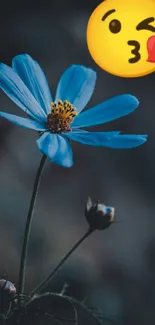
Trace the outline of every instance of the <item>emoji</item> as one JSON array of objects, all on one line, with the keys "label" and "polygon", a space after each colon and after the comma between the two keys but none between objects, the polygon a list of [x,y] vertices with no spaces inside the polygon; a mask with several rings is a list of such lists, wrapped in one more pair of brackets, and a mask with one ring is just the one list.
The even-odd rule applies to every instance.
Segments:
[{"label": "emoji", "polygon": [[92,57],[97,64],[99,66],[104,70],[114,75],[124,77],[130,77],[128,78],[143,76],[152,73],[155,69],[155,0],[106,0],[99,5],[97,7],[89,18],[87,29],[87,43],[89,51]]}]

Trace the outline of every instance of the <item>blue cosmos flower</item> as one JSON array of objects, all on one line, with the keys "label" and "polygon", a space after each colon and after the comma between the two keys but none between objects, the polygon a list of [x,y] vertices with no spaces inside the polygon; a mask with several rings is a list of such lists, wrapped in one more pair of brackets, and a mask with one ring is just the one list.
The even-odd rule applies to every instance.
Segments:
[{"label": "blue cosmos flower", "polygon": [[71,167],[73,164],[72,150],[69,140],[77,141],[87,145],[102,146],[113,148],[129,148],[136,147],[144,143],[147,137],[146,135],[122,135],[119,131],[109,132],[91,132],[81,129],[81,127],[93,126],[108,122],[126,115],[130,113],[136,109],[139,103],[135,97],[130,95],[120,95],[106,101],[82,113],[81,112],[88,102],[94,90],[96,79],[96,73],[90,69],[80,65],[72,65],[62,75],[56,90],[55,102],[53,100],[48,83],[44,74],[38,63],[32,59],[28,54],[15,56],[12,62],[12,68],[4,64],[0,64],[0,87],[10,98],[16,104],[25,112],[29,115],[28,119],[0,111],[0,116],[18,125],[34,130],[39,131],[39,136],[37,144],[40,151],[49,157],[52,162],[65,167]]}]

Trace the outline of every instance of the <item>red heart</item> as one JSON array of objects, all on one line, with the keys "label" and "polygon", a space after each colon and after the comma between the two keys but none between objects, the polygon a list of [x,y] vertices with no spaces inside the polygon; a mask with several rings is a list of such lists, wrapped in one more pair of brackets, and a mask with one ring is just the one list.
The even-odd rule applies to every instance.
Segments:
[{"label": "red heart", "polygon": [[148,40],[147,43],[148,57],[147,61],[150,62],[155,63],[155,36],[151,36]]}]

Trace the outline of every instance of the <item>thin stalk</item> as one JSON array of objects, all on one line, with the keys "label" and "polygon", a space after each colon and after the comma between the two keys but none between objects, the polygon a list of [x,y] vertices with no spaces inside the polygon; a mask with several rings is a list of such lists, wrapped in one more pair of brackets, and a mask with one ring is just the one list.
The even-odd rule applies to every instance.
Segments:
[{"label": "thin stalk", "polygon": [[85,239],[89,237],[90,235],[94,230],[95,229],[89,229],[77,242],[69,251],[62,259],[58,265],[56,267],[48,276],[44,278],[42,282],[40,282],[38,286],[34,288],[30,295],[32,297],[34,294],[39,293],[46,287],[51,280],[53,280],[53,279],[61,267],[67,260],[76,249],[83,243]]},{"label": "thin stalk", "polygon": [[29,241],[30,237],[31,227],[34,211],[36,200],[38,193],[43,167],[46,160],[46,156],[44,155],[43,155],[40,162],[38,170],[36,176],[33,190],[29,207],[27,218],[24,235],[22,250],[21,257],[20,268],[19,275],[19,279],[18,298],[19,296],[18,302],[21,306],[22,302],[22,295],[24,294],[25,282],[25,274],[26,268],[27,254]]}]

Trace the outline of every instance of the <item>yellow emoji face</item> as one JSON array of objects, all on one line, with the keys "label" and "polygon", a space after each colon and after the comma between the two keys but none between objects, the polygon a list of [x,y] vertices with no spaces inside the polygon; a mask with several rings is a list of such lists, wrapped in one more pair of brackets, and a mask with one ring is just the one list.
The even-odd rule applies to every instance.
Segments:
[{"label": "yellow emoji face", "polygon": [[155,69],[155,0],[105,0],[93,12],[89,20],[87,28],[87,42],[90,53],[95,62],[104,70],[112,74],[123,77],[137,77],[152,73]]}]

